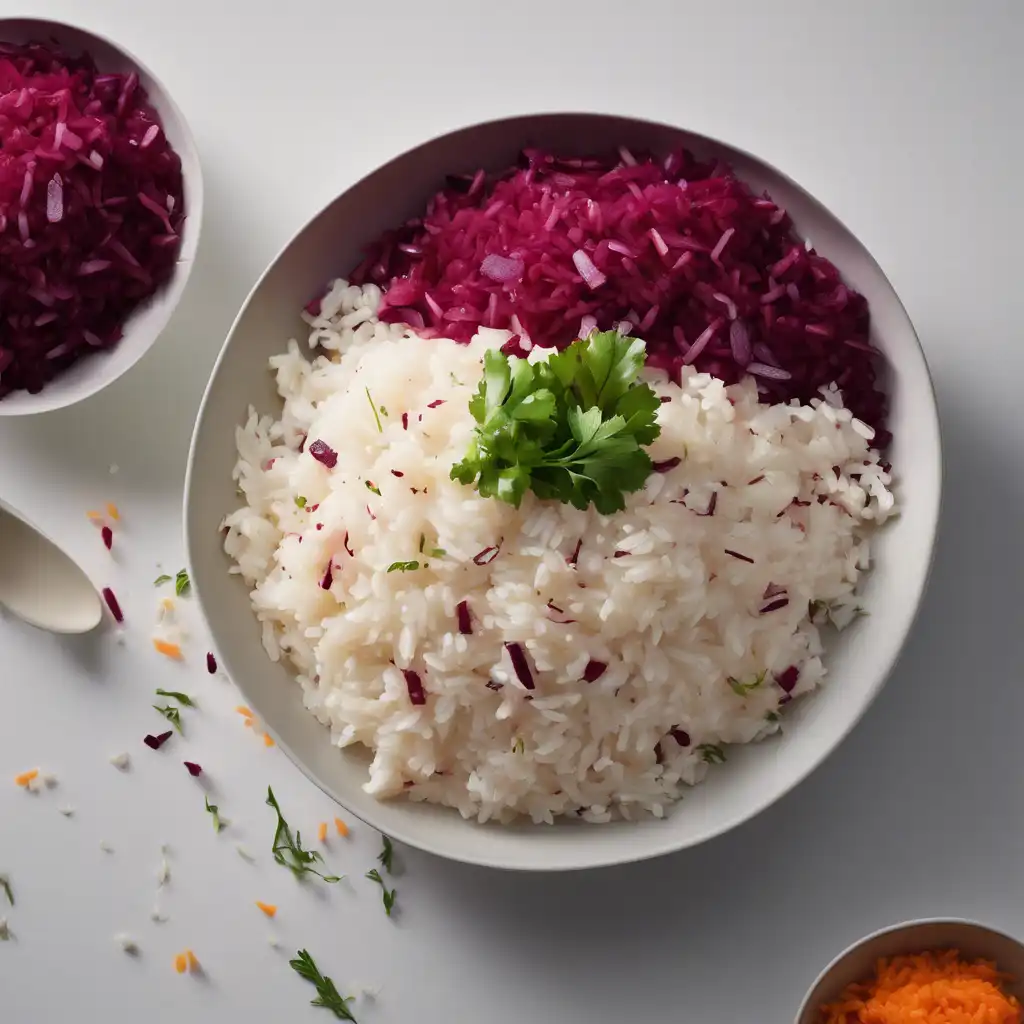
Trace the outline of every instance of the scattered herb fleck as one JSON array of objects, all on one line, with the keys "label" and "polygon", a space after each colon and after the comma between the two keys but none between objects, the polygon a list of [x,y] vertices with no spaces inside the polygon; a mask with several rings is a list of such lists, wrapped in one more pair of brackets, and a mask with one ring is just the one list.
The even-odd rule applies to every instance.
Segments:
[{"label": "scattered herb fleck", "polygon": [[513,752],[517,754],[523,754],[525,751],[525,746],[522,737],[518,737],[513,745]]},{"label": "scattered herb fleck", "polygon": [[153,586],[160,586],[165,583],[173,581],[171,580],[174,578],[167,574],[160,574],[154,581]]},{"label": "scattered herb fleck", "polygon": [[318,851],[307,851],[302,848],[300,831],[295,831],[294,838],[290,827],[284,818],[271,788],[268,786],[267,804],[275,810],[277,817],[277,823],[272,846],[272,854],[277,863],[290,869],[297,879],[306,874],[315,874],[327,883],[340,882],[340,876],[328,876],[315,869],[312,865],[323,862],[323,858]]},{"label": "scattered herb fleck", "polygon": [[378,412],[368,387],[364,389],[374,417],[379,434],[383,432],[383,429]]},{"label": "scattered herb fleck", "polygon": [[377,859],[387,873],[392,875],[394,852],[392,842],[387,835],[382,835],[382,850]]},{"label": "scattered herb fleck", "polygon": [[187,695],[183,693],[175,691],[167,691],[159,688],[154,692],[159,696],[168,697],[177,701],[181,704],[188,707],[194,707],[195,705],[191,698]]},{"label": "scattered herb fleck", "polygon": [[167,705],[163,706],[153,705],[152,707],[165,717],[180,734],[182,733],[180,718],[180,712],[178,708]]},{"label": "scattered herb fleck", "polygon": [[726,759],[725,753],[721,746],[717,744],[701,744],[696,749],[706,763],[711,764],[720,764],[725,763]]},{"label": "scattered herb fleck", "polygon": [[397,894],[397,889],[388,890],[385,882],[377,869],[373,869],[367,873],[365,877],[374,882],[380,885],[382,892],[382,900],[387,917],[392,916],[392,912],[394,907]]},{"label": "scattered herb fleck", "polygon": [[769,724],[773,724],[777,723],[781,720],[781,716],[775,711],[770,711],[766,716],[766,720]]},{"label": "scattered herb fleck", "polygon": [[728,677],[728,684],[737,695],[742,697],[759,688],[763,683],[767,675],[766,669],[749,681],[742,681],[732,677]]},{"label": "scattered herb fleck", "polygon": [[420,565],[418,561],[413,560],[411,561],[400,561],[392,563],[387,570],[388,573],[396,571],[406,572],[407,571],[414,571],[419,569]]},{"label": "scattered herb fleck", "polygon": [[15,902],[12,889],[8,875],[0,875],[0,889],[3,889],[8,902],[11,906],[15,906]]},{"label": "scattered herb fleck", "polygon": [[212,818],[212,822],[215,832],[219,833],[227,824],[220,816],[218,807],[210,803],[208,795],[205,798],[205,808]]},{"label": "scattered herb fleck", "polygon": [[366,488],[373,493],[379,496],[381,493],[379,488],[371,481],[367,480],[365,483]]},{"label": "scattered herb fleck", "polygon": [[339,1019],[353,1022],[357,1021],[348,1008],[347,1004],[353,997],[342,997],[332,980],[321,973],[308,951],[303,949],[298,951],[295,958],[289,961],[290,966],[305,980],[316,986],[317,996],[310,1005],[327,1008]]},{"label": "scattered herb fleck", "polygon": [[295,503],[298,508],[303,509],[306,507],[307,501],[306,496],[299,495],[294,498]]},{"label": "scattered herb fleck", "polygon": [[431,556],[438,558],[446,556],[447,553],[445,549],[436,548],[431,551]]},{"label": "scattered herb fleck", "polygon": [[183,596],[189,592],[191,584],[187,570],[183,568],[176,573],[175,578],[175,592],[177,596]]}]

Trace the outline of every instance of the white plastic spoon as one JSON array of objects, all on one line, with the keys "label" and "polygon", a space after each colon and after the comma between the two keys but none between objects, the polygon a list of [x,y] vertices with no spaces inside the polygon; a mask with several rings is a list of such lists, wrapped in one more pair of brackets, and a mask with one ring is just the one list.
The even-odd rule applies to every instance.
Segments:
[{"label": "white plastic spoon", "polygon": [[84,633],[96,628],[102,617],[100,597],[86,575],[73,559],[11,507],[0,501],[0,603],[28,624],[53,632],[65,634]]}]

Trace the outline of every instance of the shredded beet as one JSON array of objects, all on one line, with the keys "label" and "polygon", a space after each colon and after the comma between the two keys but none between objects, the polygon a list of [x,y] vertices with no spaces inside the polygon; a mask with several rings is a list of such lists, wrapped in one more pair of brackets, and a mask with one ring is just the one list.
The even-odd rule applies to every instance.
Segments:
[{"label": "shredded beet", "polygon": [[118,601],[114,593],[111,588],[107,587],[102,589],[101,593],[108,608],[115,620],[119,623],[124,623],[124,617]]},{"label": "shredded beet", "polygon": [[877,429],[876,445],[886,447],[885,400],[877,381],[878,354],[870,342],[867,301],[844,284],[835,266],[797,238],[788,215],[767,196],[755,195],[722,162],[703,162],[681,149],[660,160],[648,154],[615,154],[572,160],[529,149],[518,166],[480,180],[474,189],[456,177],[429,202],[425,215],[380,238],[351,276],[357,285],[372,281],[384,288],[381,319],[412,324],[425,337],[444,336],[467,342],[480,325],[527,334],[535,345],[564,347],[593,327],[607,331],[625,323],[648,343],[648,363],[677,378],[688,363],[731,384],[752,373],[767,401],[810,400],[823,385],[836,382],[854,415]]},{"label": "shredded beet", "polygon": [[426,702],[426,696],[420,676],[415,670],[409,669],[402,669],[405,680],[412,705],[424,705]]},{"label": "shredded beet", "polygon": [[402,426],[404,430],[408,430],[408,413],[403,411],[401,418]]},{"label": "shredded beet", "polygon": [[103,525],[101,531],[101,537],[105,547],[108,551],[112,549],[113,539],[113,533],[111,528],[107,525]]},{"label": "shredded beet", "polygon": [[354,552],[349,544],[349,534],[347,530],[344,536],[343,545],[345,550],[350,557],[354,557]]},{"label": "shredded beet", "polygon": [[472,560],[476,565],[481,566],[487,565],[495,559],[500,552],[501,542],[494,546],[490,546],[486,548],[474,555]]},{"label": "shredded beet", "polygon": [[652,470],[657,473],[666,473],[677,466],[681,464],[682,460],[680,457],[674,457],[667,460],[652,463]]},{"label": "shredded beet", "polygon": [[463,635],[471,635],[473,631],[470,611],[468,601],[464,600],[459,602],[456,608],[459,632]]},{"label": "shredded beet", "polygon": [[790,602],[788,598],[779,598],[760,608],[760,614],[767,614],[774,611],[779,610],[788,606]]},{"label": "shredded beet", "polygon": [[327,567],[320,582],[321,589],[328,591],[330,590],[333,584],[333,563],[329,562]]},{"label": "shredded beet", "polygon": [[490,680],[484,685],[488,688],[494,691],[498,691],[503,688],[503,684],[494,680]]},{"label": "shredded beet", "polygon": [[774,597],[782,596],[787,593],[786,588],[770,582],[765,588],[762,597],[763,600],[768,600]]},{"label": "shredded beet", "polygon": [[172,731],[169,731],[156,735],[149,734],[144,737],[144,743],[152,749],[157,750],[172,736]]},{"label": "shredded beet", "polygon": [[208,652],[206,656],[206,661],[207,669],[209,674],[215,674],[218,667],[216,658],[213,652]]},{"label": "shredded beet", "polygon": [[195,762],[185,761],[184,764],[191,776],[196,777],[200,775],[202,771],[201,766]]},{"label": "shredded beet", "polygon": [[669,731],[669,735],[682,747],[689,747],[691,743],[691,738],[687,732],[679,728],[674,728]]},{"label": "shredded beet", "polygon": [[531,670],[524,650],[521,644],[514,642],[506,642],[504,645],[509,654],[512,665],[519,682],[528,690],[534,690],[535,686]]},{"label": "shredded beet", "polygon": [[608,667],[606,663],[591,659],[584,669],[583,678],[588,684],[596,681],[604,675]]},{"label": "shredded beet", "polygon": [[791,665],[774,678],[779,686],[786,694],[790,694],[795,687],[799,677],[799,669],[795,666]]},{"label": "shredded beet", "polygon": [[392,469],[391,474],[397,478],[401,478],[404,477],[404,472]]},{"label": "shredded beet", "polygon": [[427,404],[427,409],[433,409],[445,404],[445,400],[435,400]]},{"label": "shredded beet", "polygon": [[755,563],[755,559],[730,549],[724,549],[724,552],[734,558],[751,564]]},{"label": "shredded beet", "polygon": [[181,166],[135,73],[100,73],[89,55],[74,56],[50,45],[0,43],[0,308],[0,398],[18,389],[38,393],[51,379],[84,356],[117,345],[126,319],[172,277],[178,256],[185,213]]},{"label": "shredded beet", "polygon": [[579,538],[576,544],[572,555],[566,559],[568,565],[575,567],[577,565],[582,546],[582,538]]},{"label": "shredded beet", "polygon": [[309,445],[307,450],[310,455],[328,469],[332,469],[336,466],[338,458],[337,452],[320,439],[316,439]]},{"label": "shredded beet", "polygon": [[715,514],[717,503],[717,492],[712,492],[712,493],[705,511],[696,514],[702,517],[709,517]]}]

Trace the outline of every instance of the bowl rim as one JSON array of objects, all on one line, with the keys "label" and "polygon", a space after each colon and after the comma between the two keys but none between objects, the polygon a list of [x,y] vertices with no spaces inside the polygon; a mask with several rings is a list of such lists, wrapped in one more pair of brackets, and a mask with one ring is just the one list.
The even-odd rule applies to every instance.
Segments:
[{"label": "bowl rim", "polygon": [[[162,79],[130,49],[106,34],[65,19],[28,16],[0,17],[0,39],[6,31],[19,30],[28,33],[37,30],[41,38],[48,32],[69,33],[90,39],[119,54],[142,75],[149,79],[148,91],[159,90],[161,104],[168,108],[176,120],[184,143],[178,154],[182,162],[182,175],[187,194],[187,210],[181,248],[175,270],[163,290],[167,303],[158,321],[150,327],[151,337],[127,363],[111,376],[100,371],[87,373],[76,387],[54,399],[46,388],[33,395],[23,392],[14,392],[20,398],[16,406],[0,398],[0,418],[34,416],[67,408],[90,398],[114,383],[134,368],[162,336],[179,306],[193,270],[202,230],[204,209],[204,186],[201,157],[190,124]],[[145,304],[133,312],[129,319],[145,308]]]},{"label": "bowl rim", "polygon": [[1012,934],[994,926],[969,918],[937,916],[906,920],[882,927],[852,942],[833,957],[819,972],[805,993],[794,1018],[794,1024],[800,1024],[804,1015],[811,1006],[811,1001],[820,985],[849,957],[866,945],[884,937],[912,929],[934,926],[951,926],[971,931],[983,932],[1014,944],[1024,952],[1024,941]]},{"label": "bowl rim", "polygon": [[[183,495],[183,528],[186,559],[192,565],[195,542],[190,526],[190,507],[195,478],[196,452],[213,386],[242,319],[267,278],[303,234],[342,196],[381,172],[446,138],[487,128],[494,129],[533,118],[614,119],[687,134],[696,139],[729,149],[771,171],[827,213],[862,248],[865,258],[888,289],[907,325],[923,374],[920,382],[926,391],[930,427],[936,443],[929,454],[936,483],[927,561],[913,596],[913,611],[906,621],[890,664],[881,672],[861,705],[844,723],[832,745],[809,758],[789,784],[765,798],[752,813],[740,813],[683,842],[668,835],[627,853],[601,852],[599,848],[585,859],[551,866],[530,861],[521,863],[505,858],[468,855],[391,824],[386,832],[392,839],[444,859],[475,866],[522,872],[587,870],[636,863],[669,855],[708,842],[761,815],[802,783],[840,747],[874,703],[902,657],[909,636],[919,618],[923,599],[933,573],[943,506],[943,447],[934,382],[923,346],[906,307],[875,257],[843,220],[798,181],[767,160],[742,147],[705,132],[640,117],[591,111],[558,110],[521,113],[456,126],[403,150],[344,186],[317,209],[280,247],[251,287],[231,324],[212,368],[196,415],[187,459]],[[285,742],[277,743],[298,770],[329,798],[372,829],[380,828],[343,804],[339,798]],[[199,585],[194,590],[203,617],[210,621]],[[438,808],[456,815],[452,808]]]}]

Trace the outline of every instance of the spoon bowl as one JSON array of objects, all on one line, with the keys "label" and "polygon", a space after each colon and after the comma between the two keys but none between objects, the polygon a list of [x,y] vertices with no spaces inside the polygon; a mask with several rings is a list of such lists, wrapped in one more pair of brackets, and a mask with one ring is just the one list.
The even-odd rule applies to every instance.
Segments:
[{"label": "spoon bowl", "polygon": [[101,598],[85,573],[71,557],[14,509],[0,501],[0,604],[28,624],[54,633],[79,634],[88,632],[98,625],[102,616]]}]

